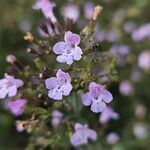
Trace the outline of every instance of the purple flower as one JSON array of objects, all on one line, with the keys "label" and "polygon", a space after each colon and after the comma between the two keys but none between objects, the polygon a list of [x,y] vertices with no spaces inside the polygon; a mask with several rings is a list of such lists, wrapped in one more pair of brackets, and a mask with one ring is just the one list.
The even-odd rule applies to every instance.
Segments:
[{"label": "purple flower", "polygon": [[46,88],[50,91],[48,91],[48,96],[53,99],[56,100],[61,100],[63,96],[64,94],[64,96],[68,96],[70,93],[72,89],[71,80],[71,78],[69,74],[64,72],[63,71],[59,69],[56,74],[56,77],[53,77],[46,79],[45,84],[46,84]]},{"label": "purple flower", "polygon": [[21,87],[22,85],[23,87],[23,81],[19,79],[16,79],[12,76],[5,74],[5,78],[1,79],[0,80],[0,99],[1,99],[5,98],[8,93],[9,98],[10,97],[12,97],[16,95],[17,93],[17,88]]},{"label": "purple flower", "polygon": [[132,34],[132,39],[135,41],[140,41],[146,38],[150,38],[150,23],[149,23],[147,24],[146,24],[142,26],[135,30]]},{"label": "purple flower", "polygon": [[107,143],[110,144],[116,144],[119,140],[120,139],[117,133],[113,132],[109,134],[108,133],[106,140]]},{"label": "purple flower", "polygon": [[65,5],[62,9],[61,11],[62,15],[66,18],[64,19],[70,19],[74,22],[76,22],[79,16],[79,7],[77,5],[73,4],[67,4],[69,5]]},{"label": "purple flower", "polygon": [[144,124],[138,123],[136,123],[133,127],[133,133],[136,138],[142,139],[147,138],[149,133],[147,128]]},{"label": "purple flower", "polygon": [[17,99],[19,100],[11,101],[8,102],[6,108],[7,106],[7,110],[8,108],[10,112],[15,116],[19,116],[23,114],[25,106],[27,102],[27,100],[23,99]]},{"label": "purple flower", "polygon": [[53,8],[55,7],[55,3],[51,2],[48,0],[37,0],[37,2],[33,5],[33,9],[40,9],[46,18],[50,18],[52,22],[56,22],[56,19],[53,13]]},{"label": "purple flower", "polygon": [[109,120],[114,119],[118,119],[119,117],[118,113],[114,112],[112,108],[111,107],[107,107],[101,114],[99,119],[100,123],[104,124],[108,122]]},{"label": "purple flower", "polygon": [[75,132],[71,137],[71,144],[74,146],[79,146],[83,144],[88,144],[88,139],[95,141],[96,141],[97,137],[97,133],[93,130],[88,128],[87,125],[83,125],[79,123],[76,123],[74,127],[75,128]]},{"label": "purple flower", "polygon": [[85,93],[82,98],[82,101],[83,105],[88,106],[92,105],[91,106],[91,110],[96,113],[102,112],[107,107],[105,103],[109,103],[111,102],[113,98],[112,94],[108,91],[101,85],[94,83],[96,82],[91,82],[89,85],[89,92]]},{"label": "purple flower", "polygon": [[52,119],[51,123],[54,128],[57,128],[58,127],[62,120],[63,115],[60,111],[56,110],[52,112]]},{"label": "purple flower", "polygon": [[91,19],[93,17],[94,11],[94,4],[89,2],[85,4],[84,9],[84,14],[87,19]]},{"label": "purple flower", "polygon": [[58,55],[60,56],[57,57],[57,61],[62,63],[66,63],[70,65],[73,63],[73,60],[79,61],[81,58],[83,53],[81,49],[78,45],[80,44],[80,36],[76,34],[74,34],[70,31],[67,31],[65,34],[64,38],[65,42],[62,41],[55,44],[53,48],[53,51]]},{"label": "purple flower", "polygon": [[139,67],[145,70],[149,70],[150,68],[150,51],[145,51],[141,53],[138,58],[138,63]]},{"label": "purple flower", "polygon": [[127,96],[131,95],[133,92],[133,87],[131,83],[131,82],[124,80],[126,81],[122,81],[119,86],[119,90],[122,95]]}]

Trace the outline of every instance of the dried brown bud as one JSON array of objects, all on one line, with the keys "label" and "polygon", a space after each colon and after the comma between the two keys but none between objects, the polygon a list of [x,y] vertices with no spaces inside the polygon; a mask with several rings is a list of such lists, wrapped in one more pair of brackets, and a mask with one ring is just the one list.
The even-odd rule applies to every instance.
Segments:
[{"label": "dried brown bud", "polygon": [[103,8],[101,6],[97,5],[94,9],[94,13],[92,19],[95,21],[96,20],[98,16],[101,12]]},{"label": "dried brown bud", "polygon": [[32,42],[34,38],[33,37],[31,33],[29,32],[28,31],[24,37],[24,40],[28,40],[28,41]]}]

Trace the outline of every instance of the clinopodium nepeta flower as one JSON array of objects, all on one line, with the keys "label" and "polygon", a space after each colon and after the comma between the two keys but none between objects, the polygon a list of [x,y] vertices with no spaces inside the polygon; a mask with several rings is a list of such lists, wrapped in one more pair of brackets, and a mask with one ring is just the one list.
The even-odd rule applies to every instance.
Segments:
[{"label": "clinopodium nepeta flower", "polygon": [[17,88],[21,87],[22,85],[23,87],[23,81],[19,79],[16,79],[12,76],[5,74],[5,78],[1,79],[0,80],[0,99],[1,99],[5,98],[8,93],[9,98],[10,97],[12,97],[16,95],[17,93]]},{"label": "clinopodium nepeta flower", "polygon": [[55,3],[52,2],[48,0],[37,0],[37,2],[33,5],[33,9],[40,9],[46,18],[50,18],[52,22],[56,22],[56,19],[53,13],[53,8],[55,7]]},{"label": "clinopodium nepeta flower", "polygon": [[79,61],[81,58],[83,53],[81,49],[78,45],[80,44],[80,36],[77,34],[73,34],[72,32],[68,31],[65,33],[64,40],[64,41],[56,43],[53,48],[53,51],[58,55],[60,56],[57,57],[57,61],[62,63],[66,63],[70,65],[73,63],[73,60]]},{"label": "clinopodium nepeta flower", "polygon": [[11,101],[8,102],[6,107],[8,108],[6,109],[10,109],[9,110],[12,114],[16,116],[21,116],[19,115],[23,114],[25,106],[27,102],[27,100],[23,99],[17,99],[19,100]]},{"label": "clinopodium nepeta flower", "polygon": [[90,129],[89,129],[87,125],[83,125],[79,123],[76,123],[74,127],[75,128],[75,132],[71,137],[71,144],[74,146],[79,146],[83,144],[87,144],[88,143],[88,139],[95,141],[97,138],[97,134],[94,130]]},{"label": "clinopodium nepeta flower", "polygon": [[48,91],[48,96],[53,99],[56,100],[61,100],[63,96],[64,94],[64,96],[68,96],[70,93],[72,89],[71,80],[71,78],[69,74],[64,72],[63,71],[59,69],[56,74],[56,77],[53,77],[46,79],[45,84],[46,84],[46,88],[50,91]]},{"label": "clinopodium nepeta flower", "polygon": [[108,122],[109,120],[114,119],[118,119],[119,117],[118,113],[114,112],[112,108],[111,107],[107,107],[101,114],[99,120],[100,123],[104,124]]},{"label": "clinopodium nepeta flower", "polygon": [[91,82],[89,85],[89,92],[85,93],[82,98],[82,101],[83,105],[88,106],[92,105],[91,106],[91,110],[96,113],[102,112],[106,107],[107,107],[105,103],[109,103],[111,102],[113,98],[112,94],[108,91],[101,85],[94,83],[96,82]]}]

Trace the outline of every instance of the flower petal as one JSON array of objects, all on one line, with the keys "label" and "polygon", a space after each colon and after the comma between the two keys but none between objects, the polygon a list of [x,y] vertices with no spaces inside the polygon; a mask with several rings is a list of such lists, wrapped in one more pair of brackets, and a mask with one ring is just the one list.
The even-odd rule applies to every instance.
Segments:
[{"label": "flower petal", "polygon": [[83,135],[79,135],[83,133],[79,133],[79,131],[76,131],[71,137],[71,144],[74,146],[79,146],[83,144],[87,144],[87,140],[82,140],[81,137]]},{"label": "flower petal", "polygon": [[2,88],[0,88],[0,99],[1,99],[5,98],[8,93],[8,90],[4,87]]},{"label": "flower petal", "polygon": [[56,54],[62,54],[64,52],[66,43],[64,42],[59,42],[55,44],[53,48],[53,50],[55,53]]},{"label": "flower petal", "polygon": [[54,90],[49,90],[48,95],[49,97],[55,100],[61,100],[62,98],[62,91],[57,89],[52,89]]},{"label": "flower petal", "polygon": [[88,106],[90,106],[92,101],[93,96],[92,96],[91,92],[89,92],[85,93],[82,97],[82,101],[83,105]]},{"label": "flower petal", "polygon": [[107,106],[106,105],[103,101],[99,100],[94,100],[92,101],[91,110],[96,113],[97,113],[101,112],[105,110]]},{"label": "flower petal", "polygon": [[101,96],[102,100],[106,103],[110,103],[113,99],[113,96],[112,95],[109,91],[105,90],[104,89]]},{"label": "flower petal", "polygon": [[90,129],[85,129],[87,130],[87,134],[88,138],[94,141],[96,141],[97,137],[97,134],[94,130]]},{"label": "flower petal", "polygon": [[22,80],[18,79],[16,79],[15,82],[17,87],[19,87],[23,86],[24,82]]},{"label": "flower petal", "polygon": [[78,34],[74,34],[70,31],[67,31],[65,34],[65,38],[64,36],[65,42],[66,42],[71,45],[79,45],[80,43],[80,36]]},{"label": "flower petal", "polygon": [[45,80],[45,84],[47,89],[53,89],[57,84],[57,78],[56,77],[52,77],[50,78],[49,78]]},{"label": "flower petal", "polygon": [[83,52],[82,51],[80,47],[76,46],[75,45],[74,55],[73,53],[74,60],[78,60],[77,61],[81,59],[82,57]]},{"label": "flower petal", "polygon": [[11,97],[15,96],[17,93],[17,87],[13,85],[13,86],[8,87],[8,96]]},{"label": "flower petal", "polygon": [[95,89],[96,87],[97,89],[98,84],[94,82],[90,82],[89,87],[89,91],[94,91]]},{"label": "flower petal", "polygon": [[57,57],[57,61],[61,63],[65,63],[66,62],[68,58],[64,55],[60,55]]},{"label": "flower petal", "polygon": [[69,83],[67,83],[63,88],[63,94],[64,96],[68,96],[70,93],[72,89],[72,85]]}]

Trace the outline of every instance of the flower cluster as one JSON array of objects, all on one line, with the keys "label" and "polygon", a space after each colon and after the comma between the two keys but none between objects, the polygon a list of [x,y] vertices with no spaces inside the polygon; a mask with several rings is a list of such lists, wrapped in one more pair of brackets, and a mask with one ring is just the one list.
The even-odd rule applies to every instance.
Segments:
[{"label": "flower cluster", "polygon": [[[24,66],[14,55],[8,55],[6,59],[13,66],[19,71],[14,73],[22,76],[26,82],[26,83],[22,91],[17,93],[18,88],[23,86],[23,81],[19,79],[16,79],[12,76],[6,74],[4,78],[0,80],[0,98],[3,99],[8,95],[6,107],[13,116],[17,117],[24,114],[31,117],[26,120],[21,120],[17,121],[16,126],[17,131],[21,132],[25,130],[30,133],[40,131],[44,136],[39,138],[43,140],[49,137],[53,139],[53,131],[48,132],[49,126],[53,128],[56,133],[60,125],[68,127],[66,135],[70,135],[70,141],[73,146],[77,147],[83,144],[88,144],[88,140],[96,141],[97,137],[98,129],[93,126],[93,129],[89,128],[87,124],[84,125],[76,122],[80,121],[78,117],[82,109],[81,105],[89,106],[92,112],[101,114],[99,121],[101,124],[105,124],[111,119],[116,119],[120,116],[109,107],[106,106],[113,100],[112,94],[104,86],[108,83],[101,80],[102,77],[106,77],[107,81],[111,81],[112,73],[114,70],[114,59],[112,55],[111,58],[108,54],[100,51],[100,43],[94,40],[93,36],[96,20],[102,9],[102,7],[98,6],[94,8],[94,4],[88,3],[85,7],[85,17],[90,21],[84,29],[79,32],[74,33],[71,25],[78,23],[77,20],[80,17],[79,12],[79,7],[73,3],[71,3],[62,8],[62,16],[64,16],[65,25],[64,29],[58,22],[54,15],[53,9],[56,4],[48,0],[38,0],[33,6],[33,9],[37,9],[41,10],[45,17],[45,23],[41,22],[38,28],[40,35],[45,39],[38,39],[28,31],[27,35],[23,38],[33,43],[30,48],[27,49],[27,52],[35,56],[33,61],[36,69],[32,68],[32,66]],[[103,62],[107,69],[100,69]],[[106,64],[105,59],[110,59],[110,64]],[[16,95],[16,99],[11,99],[8,97],[12,97]],[[107,71],[108,69],[108,73],[100,74],[101,73]],[[110,33],[111,37],[115,34]],[[74,125],[74,134],[72,128]],[[41,140],[37,139],[35,143]],[[68,113],[68,117],[64,115]],[[64,132],[64,130],[60,130],[60,132]],[[32,99],[30,101],[25,99]],[[27,97],[24,99],[21,97]],[[46,124],[48,127],[45,128]],[[56,142],[50,141],[52,143]]]}]

